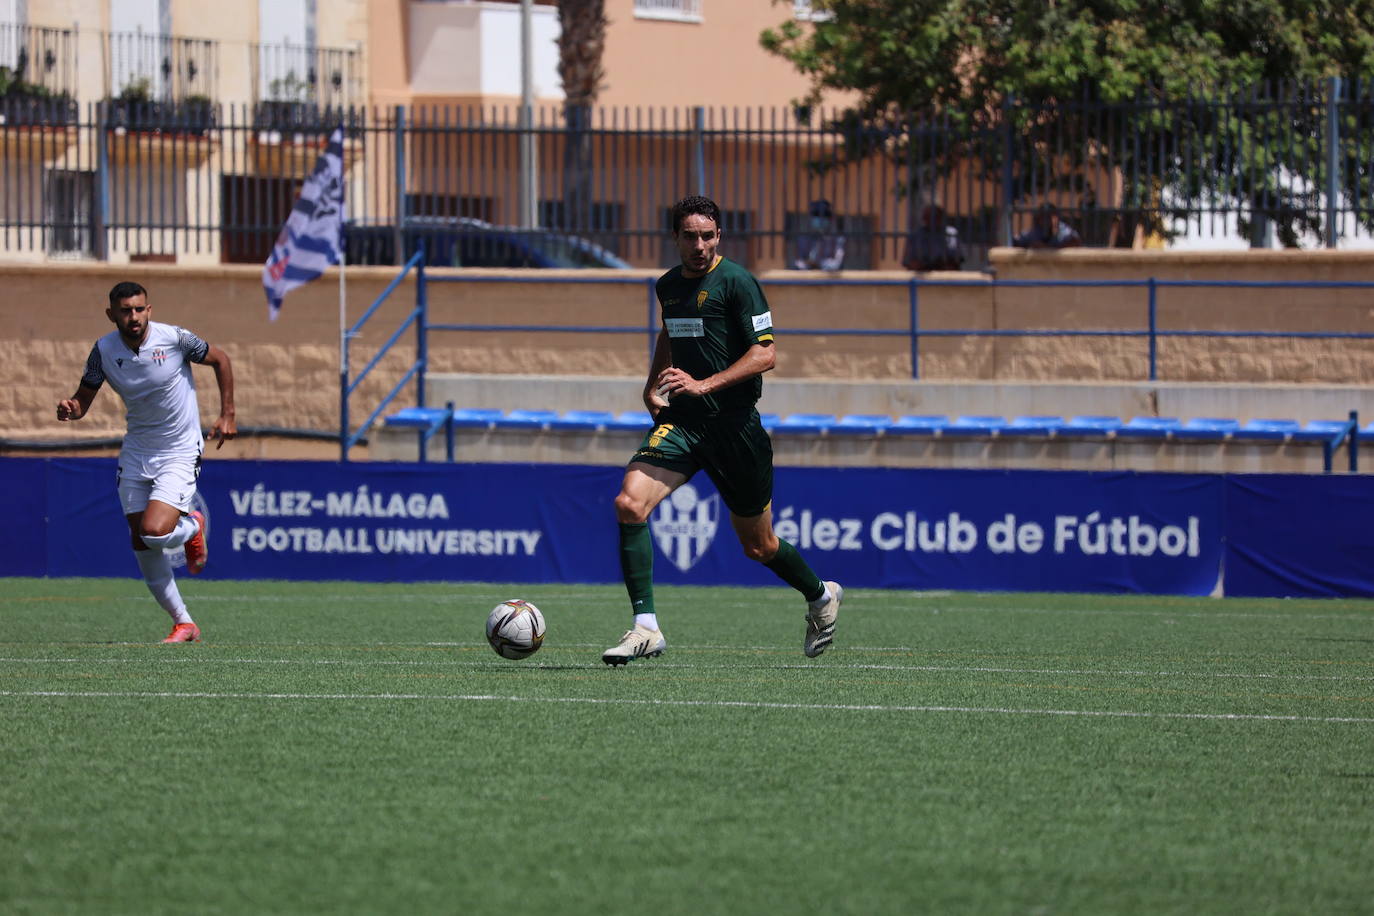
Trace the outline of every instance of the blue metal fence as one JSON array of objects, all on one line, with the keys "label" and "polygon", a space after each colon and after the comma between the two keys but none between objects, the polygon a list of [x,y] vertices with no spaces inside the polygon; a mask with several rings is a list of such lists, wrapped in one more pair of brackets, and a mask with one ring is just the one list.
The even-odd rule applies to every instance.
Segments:
[{"label": "blue metal fence", "polygon": [[[930,205],[938,206],[957,233],[965,268],[982,267],[989,247],[1008,243],[1043,202],[1054,202],[1088,245],[1117,246],[1181,235],[1308,247],[1372,241],[1374,182],[1367,164],[1374,145],[1374,82],[1334,79],[1307,86],[1242,87],[1195,98],[1029,104],[1013,99],[996,112],[897,116],[885,127],[849,124],[840,111],[708,108],[591,111],[573,125],[559,109],[540,109],[532,125],[521,126],[516,107],[344,107],[351,64],[320,64],[340,82],[312,90],[309,99],[234,106],[196,95],[166,104],[115,98],[78,105],[69,95],[0,93],[0,183],[15,190],[0,202],[0,244],[8,250],[103,258],[123,252],[142,257],[211,251],[227,262],[262,263],[288,212],[295,188],[335,125],[347,126],[350,263],[402,265],[425,235],[471,233],[473,220],[508,228],[522,222],[516,211],[522,179],[517,151],[532,135],[539,160],[535,192],[538,224],[513,230],[544,255],[555,258],[569,235],[642,268],[672,264],[666,211],[683,193],[705,192],[722,204],[725,254],[748,266],[779,266],[793,262],[806,235],[810,201],[826,198],[847,240],[846,269],[895,267]],[[519,267],[487,247],[487,264]],[[429,245],[430,258],[449,257],[457,249]]]},{"label": "blue metal fence", "polygon": [[[341,442],[343,459],[412,378],[416,380],[416,406],[426,409],[424,373],[428,363],[428,332],[644,334],[651,357],[660,329],[654,277],[570,277],[435,275],[424,271],[425,253],[422,247],[362,317],[344,333],[341,379]],[[1197,338],[1373,340],[1374,332],[1288,331],[1241,329],[1205,330],[1160,327],[1158,301],[1160,289],[1185,288],[1319,289],[1374,289],[1374,281],[1222,281],[1141,279],[1137,280],[936,280],[914,276],[908,279],[856,278],[778,278],[762,281],[769,286],[906,287],[909,319],[906,328],[788,328],[788,334],[816,336],[849,336],[907,338],[913,379],[919,379],[921,339],[963,337],[973,338],[1084,337],[1145,339],[1148,347],[1148,380],[1158,381],[1158,355],[1160,339]],[[1135,328],[1105,329],[1059,328],[954,328],[922,329],[920,322],[920,289],[932,287],[1011,288],[1106,288],[1144,290],[1142,326]],[[545,283],[643,285],[646,292],[647,319],[643,325],[543,325],[440,323],[428,321],[428,284]],[[355,432],[350,432],[348,398],[412,323],[416,326],[417,361]],[[416,306],[356,378],[349,380],[348,343],[412,270],[416,270]],[[1326,464],[1329,471],[1334,450],[1349,439],[1351,470],[1355,469],[1358,423],[1353,412],[1347,429],[1326,445]]]}]

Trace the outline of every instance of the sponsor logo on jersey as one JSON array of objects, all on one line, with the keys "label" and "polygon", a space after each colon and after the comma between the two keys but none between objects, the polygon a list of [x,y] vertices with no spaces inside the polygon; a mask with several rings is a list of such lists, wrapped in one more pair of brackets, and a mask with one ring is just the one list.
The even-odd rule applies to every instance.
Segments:
[{"label": "sponsor logo on jersey", "polygon": [[752,316],[753,331],[757,332],[772,327],[771,310],[760,315]]},{"label": "sponsor logo on jersey", "polygon": [[695,338],[704,337],[704,321],[699,318],[667,318],[664,323],[670,338]]},{"label": "sponsor logo on jersey", "polygon": [[703,500],[692,484],[688,483],[680,487],[666,500],[659,505],[650,519],[650,527],[655,541],[663,555],[679,569],[686,572],[706,554],[719,528],[721,500],[717,493]]}]

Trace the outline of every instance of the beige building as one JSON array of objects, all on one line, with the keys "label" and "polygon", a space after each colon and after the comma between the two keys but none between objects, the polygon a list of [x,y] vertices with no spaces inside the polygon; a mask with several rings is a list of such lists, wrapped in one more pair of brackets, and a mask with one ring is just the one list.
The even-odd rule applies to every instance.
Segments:
[{"label": "beige building", "polygon": [[[400,213],[475,216],[497,223],[527,225],[519,199],[523,163],[516,132],[522,88],[522,4],[514,0],[0,0],[0,60],[10,86],[0,98],[0,259],[27,262],[76,259],[200,264],[261,262],[333,123],[349,110],[348,189],[351,216],[365,226],[394,226]],[[727,145],[681,138],[698,105],[735,129],[790,108],[808,90],[804,78],[759,46],[759,33],[790,18],[810,18],[809,3],[762,0],[608,0],[604,87],[596,103],[601,124],[677,132],[679,138],[614,152],[619,182],[594,203],[625,226],[659,227],[662,203],[706,181],[692,165],[734,156]],[[557,8],[546,1],[530,7],[532,91],[542,138],[533,151],[543,220],[563,198]],[[796,142],[790,158],[750,184],[793,189],[740,205],[731,216],[742,230],[781,222],[805,209],[805,142]],[[479,123],[503,127],[477,152],[456,146],[447,125]],[[640,266],[655,266],[662,242],[640,237],[637,250],[621,252]],[[760,264],[781,262],[782,250],[751,243],[736,253]]]}]

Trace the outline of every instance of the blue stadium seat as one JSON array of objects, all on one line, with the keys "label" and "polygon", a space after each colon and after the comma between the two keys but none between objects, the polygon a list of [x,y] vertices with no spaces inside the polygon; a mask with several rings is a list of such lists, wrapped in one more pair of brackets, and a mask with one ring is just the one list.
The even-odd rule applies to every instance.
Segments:
[{"label": "blue stadium seat", "polygon": [[549,423],[549,428],[556,430],[581,430],[594,431],[604,428],[610,423],[614,422],[614,415],[611,411],[599,410],[568,410]]},{"label": "blue stadium seat", "polygon": [[1181,423],[1176,417],[1134,417],[1115,431],[1119,438],[1168,439],[1170,434],[1181,428]]},{"label": "blue stadium seat", "polygon": [[781,434],[801,434],[820,435],[825,433],[838,422],[833,414],[793,414],[787,416],[774,428],[773,432]]},{"label": "blue stadium seat", "polygon": [[1114,416],[1094,415],[1080,415],[1071,417],[1060,431],[1060,435],[1095,436],[1105,436],[1116,432],[1123,424],[1120,418]]},{"label": "blue stadium seat", "polygon": [[1237,420],[1228,418],[1190,418],[1181,427],[1174,431],[1174,437],[1178,439],[1198,441],[1222,441],[1238,430],[1240,425]]},{"label": "blue stadium seat", "polygon": [[605,425],[605,429],[612,430],[646,432],[653,424],[652,418],[648,411],[627,411],[621,413]]},{"label": "blue stadium seat", "polygon": [[1020,436],[1039,437],[1048,436],[1058,433],[1064,426],[1063,418],[1059,416],[1039,415],[1015,416],[999,433],[1004,436]]},{"label": "blue stadium seat", "polygon": [[1232,438],[1238,440],[1252,440],[1283,441],[1301,430],[1301,425],[1298,421],[1289,419],[1271,419],[1261,418],[1248,421],[1232,434]]},{"label": "blue stadium seat", "polygon": [[404,408],[386,417],[384,421],[384,426],[419,429],[427,429],[443,424],[447,418],[448,410],[444,407],[421,407],[413,406]]},{"label": "blue stadium seat", "polygon": [[974,415],[960,415],[945,430],[945,435],[975,435],[982,436],[993,435],[1005,429],[1006,425],[1005,418],[998,416]]},{"label": "blue stadium seat", "polygon": [[502,410],[491,408],[457,408],[454,412],[453,422],[455,427],[467,429],[489,429],[502,414]]},{"label": "blue stadium seat", "polygon": [[553,410],[515,409],[496,419],[494,426],[498,429],[542,429],[548,427],[558,416],[557,412]]},{"label": "blue stadium seat", "polygon": [[935,436],[941,434],[949,425],[948,418],[944,415],[907,415],[897,419],[886,431],[886,435],[902,435]]},{"label": "blue stadium seat", "polygon": [[404,408],[385,418],[384,425],[388,427],[415,430],[418,435],[418,460],[424,463],[427,459],[428,441],[441,429],[445,431],[446,457],[449,462],[454,461],[455,449],[454,419],[457,414],[450,401],[445,407],[422,407],[416,406]]},{"label": "blue stadium seat", "polygon": [[771,432],[782,422],[781,416],[776,413],[760,413],[761,423],[764,429]]},{"label": "blue stadium seat", "polygon": [[1307,422],[1302,429],[1292,434],[1292,441],[1317,442],[1327,442],[1343,430],[1347,424],[1349,420],[1313,420]]},{"label": "blue stadium seat", "polygon": [[837,423],[830,428],[830,435],[865,436],[873,436],[880,435],[892,425],[892,418],[887,415],[859,414],[849,414],[841,417]]}]

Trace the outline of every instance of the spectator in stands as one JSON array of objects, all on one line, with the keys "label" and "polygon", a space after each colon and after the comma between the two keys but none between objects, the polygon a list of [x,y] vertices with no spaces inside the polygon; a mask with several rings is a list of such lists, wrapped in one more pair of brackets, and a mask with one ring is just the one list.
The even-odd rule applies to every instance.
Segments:
[{"label": "spectator in stands", "polygon": [[838,229],[830,202],[824,198],[810,202],[809,211],[809,221],[806,233],[799,237],[797,255],[792,264],[794,269],[835,271],[842,269],[845,256],[845,237]]},{"label": "spectator in stands", "polygon": [[936,204],[927,204],[921,211],[920,223],[907,238],[902,260],[903,267],[913,271],[959,270],[963,261],[957,228],[948,224],[945,211]]},{"label": "spectator in stands", "polygon": [[1031,229],[1015,237],[1013,244],[1017,247],[1032,249],[1057,249],[1082,246],[1082,240],[1078,233],[1070,226],[1062,221],[1057,206],[1051,203],[1045,203],[1036,211]]}]

